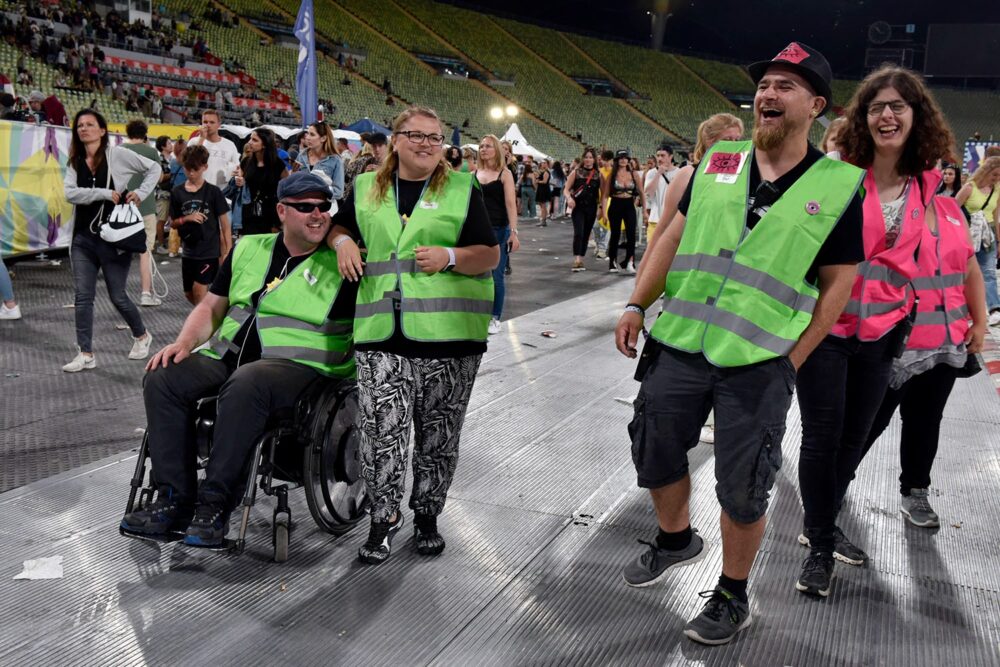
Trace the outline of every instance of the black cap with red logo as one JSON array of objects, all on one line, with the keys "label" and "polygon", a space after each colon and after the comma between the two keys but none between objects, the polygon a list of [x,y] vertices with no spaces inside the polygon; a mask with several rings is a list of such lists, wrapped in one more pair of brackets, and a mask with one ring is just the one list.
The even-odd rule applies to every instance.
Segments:
[{"label": "black cap with red logo", "polygon": [[781,65],[794,71],[804,78],[812,87],[816,95],[824,98],[827,105],[823,108],[828,108],[832,102],[831,82],[833,77],[831,68],[827,60],[820,52],[809,46],[800,42],[792,42],[770,61],[759,61],[748,66],[748,72],[755,83],[759,82],[772,65]]}]

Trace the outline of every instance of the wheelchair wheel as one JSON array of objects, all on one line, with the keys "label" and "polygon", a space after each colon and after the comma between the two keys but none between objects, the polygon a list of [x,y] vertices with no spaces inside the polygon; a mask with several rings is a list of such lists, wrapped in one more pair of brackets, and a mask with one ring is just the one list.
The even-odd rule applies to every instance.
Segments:
[{"label": "wheelchair wheel", "polygon": [[304,454],[303,468],[307,503],[313,518],[322,529],[336,535],[345,533],[363,518],[368,502],[365,485],[360,473],[359,450],[360,439],[354,423],[357,406],[356,387],[343,385],[332,387],[321,394],[312,414],[313,420]]},{"label": "wheelchair wheel", "polygon": [[289,553],[289,522],[287,514],[282,513],[276,516],[273,531],[274,561],[280,563],[287,561]]}]

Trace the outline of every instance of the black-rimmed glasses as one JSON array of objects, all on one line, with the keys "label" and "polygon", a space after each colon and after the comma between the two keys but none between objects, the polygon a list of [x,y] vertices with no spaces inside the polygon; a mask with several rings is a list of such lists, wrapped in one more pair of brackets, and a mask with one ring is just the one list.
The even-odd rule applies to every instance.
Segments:
[{"label": "black-rimmed glasses", "polygon": [[444,140],[444,136],[441,134],[429,134],[418,131],[400,131],[396,133],[407,137],[408,140],[413,143],[420,144],[426,142],[432,146],[439,146],[443,144]]},{"label": "black-rimmed glasses", "polygon": [[888,102],[877,102],[871,103],[868,107],[867,112],[869,116],[877,116],[881,115],[886,107],[890,109],[894,115],[899,115],[906,111],[910,106],[907,102],[900,100]]}]

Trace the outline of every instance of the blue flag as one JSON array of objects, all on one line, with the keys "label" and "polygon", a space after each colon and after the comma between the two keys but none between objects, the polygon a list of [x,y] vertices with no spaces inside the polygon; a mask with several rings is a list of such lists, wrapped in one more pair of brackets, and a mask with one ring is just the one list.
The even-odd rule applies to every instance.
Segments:
[{"label": "blue flag", "polygon": [[314,13],[312,0],[302,0],[294,28],[294,33],[300,42],[296,79],[296,91],[302,115],[303,126],[316,122],[318,107],[317,64],[315,46]]},{"label": "blue flag", "polygon": [[451,144],[454,146],[461,146],[461,139],[460,130],[458,126],[454,127],[451,139]]}]

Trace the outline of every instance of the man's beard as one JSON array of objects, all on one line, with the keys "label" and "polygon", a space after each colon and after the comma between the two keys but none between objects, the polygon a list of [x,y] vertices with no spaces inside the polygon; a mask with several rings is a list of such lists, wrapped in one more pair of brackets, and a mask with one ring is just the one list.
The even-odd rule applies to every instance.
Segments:
[{"label": "man's beard", "polygon": [[776,149],[782,145],[786,139],[798,129],[797,125],[792,123],[786,114],[782,119],[782,123],[771,126],[765,126],[755,125],[753,131],[753,143],[755,147],[761,150],[768,151]]}]

